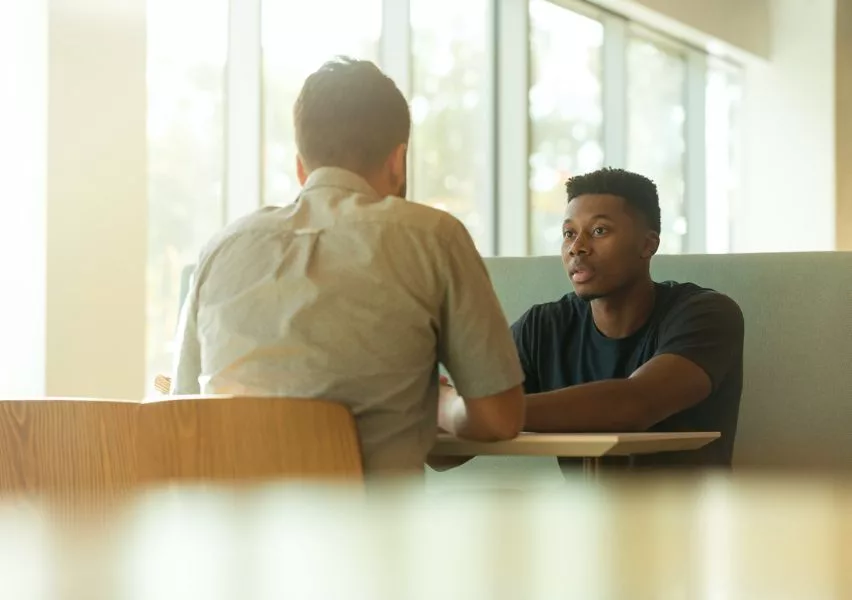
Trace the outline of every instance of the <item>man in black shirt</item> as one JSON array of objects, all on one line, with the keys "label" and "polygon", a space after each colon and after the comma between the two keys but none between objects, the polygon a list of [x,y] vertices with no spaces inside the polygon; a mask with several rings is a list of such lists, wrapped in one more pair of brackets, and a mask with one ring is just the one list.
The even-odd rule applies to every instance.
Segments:
[{"label": "man in black shirt", "polygon": [[554,302],[533,306],[511,327],[525,374],[527,407],[525,431],[539,432],[721,431],[721,439],[698,451],[637,456],[634,463],[639,466],[693,465],[730,466],[742,386],[743,316],[736,303],[723,294],[688,283],[655,283],[650,276],[650,262],[659,247],[661,224],[656,184],[643,176],[617,169],[605,169],[570,179],[567,184],[568,199],[563,227],[562,261],[575,291]]}]

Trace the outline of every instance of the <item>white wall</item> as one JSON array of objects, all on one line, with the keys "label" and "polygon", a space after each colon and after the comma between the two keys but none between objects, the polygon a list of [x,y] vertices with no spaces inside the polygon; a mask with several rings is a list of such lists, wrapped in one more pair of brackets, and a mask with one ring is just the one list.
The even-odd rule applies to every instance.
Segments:
[{"label": "white wall", "polygon": [[145,44],[145,0],[0,0],[0,256],[0,397],[50,395],[140,398],[144,392],[146,223],[147,214]]},{"label": "white wall", "polygon": [[771,50],[771,29],[769,25],[770,0],[635,0],[640,4],[649,9],[669,17],[686,26],[705,33],[720,41],[758,56],[767,57]]},{"label": "white wall", "polygon": [[[759,57],[769,57],[771,48],[770,5],[773,0],[590,0],[603,7],[701,46],[716,42]],[[801,0],[802,5],[811,2],[819,2],[823,0]]]},{"label": "white wall", "polygon": [[745,106],[743,120],[745,126],[744,195],[734,214],[733,249],[739,252],[833,250],[835,243],[835,0],[771,0],[770,21],[773,41],[771,59],[768,63],[750,64],[747,69]]},{"label": "white wall", "polygon": [[146,90],[146,13],[144,0],[50,0],[47,261],[47,394],[131,398],[141,398],[144,392],[145,340],[145,274],[147,241]]},{"label": "white wall", "polygon": [[0,358],[0,395],[43,396],[45,380],[45,276],[47,133],[47,0],[0,0],[0,216]]},{"label": "white wall", "polygon": [[[743,116],[743,190],[737,206],[733,206],[732,252],[834,250],[838,227],[836,207],[836,181],[845,181],[834,165],[846,164],[836,159],[835,134],[843,131],[843,121],[837,121],[835,107],[841,119],[848,118],[842,104],[835,105],[835,57],[852,62],[837,52],[835,29],[836,0],[609,0],[592,0],[598,4],[693,43],[726,53],[745,65],[746,77]],[[846,156],[841,151],[845,146],[837,147],[838,156]],[[791,220],[796,219],[797,226],[791,231]]]}]

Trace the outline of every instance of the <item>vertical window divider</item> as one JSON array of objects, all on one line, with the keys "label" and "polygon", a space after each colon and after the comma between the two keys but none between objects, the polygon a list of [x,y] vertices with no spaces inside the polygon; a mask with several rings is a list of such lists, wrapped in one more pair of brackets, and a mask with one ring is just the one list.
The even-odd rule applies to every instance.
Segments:
[{"label": "vertical window divider", "polygon": [[[410,103],[413,92],[411,11],[410,0],[382,0],[382,26],[379,53],[379,66],[387,75],[393,79],[397,86]],[[409,147],[408,159],[407,186],[409,190],[414,189],[413,179],[417,175],[413,171],[411,161],[412,152]],[[413,137],[412,131],[409,142]]]},{"label": "vertical window divider", "polygon": [[707,200],[706,173],[707,169],[706,134],[706,96],[707,74],[707,55],[699,50],[689,48],[686,55],[687,66],[685,98],[686,109],[685,136],[686,146],[685,150],[684,197],[686,206],[684,212],[686,216],[688,229],[684,241],[684,251],[688,253],[705,253],[707,246],[707,220],[706,216]]},{"label": "vertical window divider", "polygon": [[411,11],[410,0],[383,0],[382,7],[382,27],[380,43],[380,66],[384,72],[394,80],[397,86],[409,100],[413,89],[412,80],[412,46],[410,17]]},{"label": "vertical window divider", "polygon": [[261,206],[263,193],[261,186],[263,165],[262,140],[262,85],[261,34],[261,0],[231,0],[229,5],[228,52],[226,67],[225,110],[225,160],[224,193],[225,220],[230,221],[255,210]]},{"label": "vertical window divider", "polygon": [[628,31],[628,23],[623,17],[607,12],[601,18],[604,28],[603,59],[602,72],[603,120],[603,136],[604,162],[607,167],[625,168],[627,164],[627,144],[628,130],[626,54]]},{"label": "vertical window divider", "polygon": [[484,237],[481,242],[482,254],[491,256],[499,254],[497,241],[499,237],[498,224],[498,212],[499,202],[498,195],[499,147],[498,142],[499,120],[498,112],[499,96],[498,86],[499,76],[499,24],[498,15],[500,0],[487,0],[486,56],[488,60],[484,94],[484,101],[487,123],[485,131],[485,148],[487,154],[485,158],[485,187],[476,195],[477,209],[484,222]]},{"label": "vertical window divider", "polygon": [[528,0],[496,0],[495,26],[497,43],[496,54],[497,63],[496,74],[496,163],[497,251],[499,255],[524,256],[530,253],[529,135],[530,128],[529,119],[530,54],[529,35],[529,13]]}]

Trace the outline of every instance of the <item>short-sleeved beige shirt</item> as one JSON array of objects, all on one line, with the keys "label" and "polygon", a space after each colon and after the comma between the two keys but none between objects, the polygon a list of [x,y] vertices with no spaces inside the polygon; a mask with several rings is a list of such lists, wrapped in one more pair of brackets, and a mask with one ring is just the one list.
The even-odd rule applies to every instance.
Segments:
[{"label": "short-sleeved beige shirt", "polygon": [[457,219],[442,211],[394,197],[381,198],[361,177],[342,169],[322,168],[311,174],[297,202],[289,206],[265,208],[225,228],[203,251],[182,313],[172,393],[180,394],[243,394],[325,398],[348,404],[356,417],[367,472],[420,470],[436,436],[438,362],[444,365],[461,395],[474,398],[495,394],[520,384],[524,380],[515,345],[482,261],[466,229]]}]

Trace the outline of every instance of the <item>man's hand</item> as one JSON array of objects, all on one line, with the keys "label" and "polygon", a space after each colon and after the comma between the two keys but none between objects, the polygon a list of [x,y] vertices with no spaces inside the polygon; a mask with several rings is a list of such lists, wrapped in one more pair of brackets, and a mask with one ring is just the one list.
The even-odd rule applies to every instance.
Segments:
[{"label": "man's hand", "polygon": [[457,437],[471,441],[492,442],[513,439],[523,429],[524,413],[524,399],[523,388],[519,385],[497,394],[476,398],[462,397],[450,385],[440,385],[439,390],[438,415],[438,423],[443,430]]},{"label": "man's hand", "polygon": [[[448,433],[462,439],[483,442],[493,442],[511,439],[517,436],[522,429],[524,416],[524,397],[522,387],[519,385],[494,395],[471,399],[459,396],[455,389],[448,384],[446,378],[441,378],[439,386],[438,415],[439,428]],[[433,460],[428,463],[437,469],[448,468],[461,464],[469,459]]]},{"label": "man's hand", "polygon": [[[449,379],[445,376],[441,375],[439,378],[439,402],[438,406],[439,416],[439,432],[448,433],[441,425],[442,417],[441,419],[442,411],[446,412],[452,403],[456,401],[457,393],[454,387],[450,384]],[[459,466],[471,460],[474,457],[463,457],[432,455],[427,456],[427,465],[436,471],[445,471]]]},{"label": "man's hand", "polygon": [[438,415],[438,422],[439,430],[445,433],[450,433],[446,426],[450,411],[453,410],[453,403],[458,402],[458,395],[454,387],[450,385],[446,377],[441,376],[439,382]]}]

